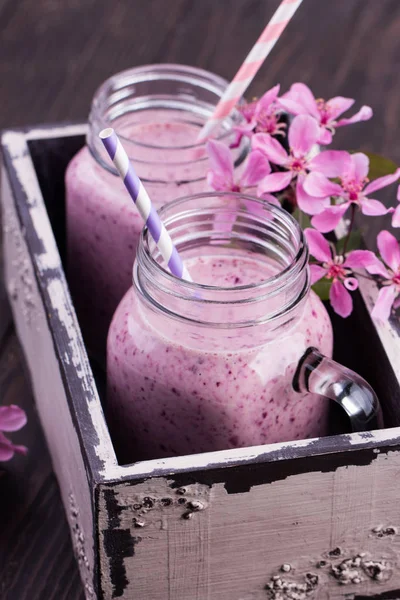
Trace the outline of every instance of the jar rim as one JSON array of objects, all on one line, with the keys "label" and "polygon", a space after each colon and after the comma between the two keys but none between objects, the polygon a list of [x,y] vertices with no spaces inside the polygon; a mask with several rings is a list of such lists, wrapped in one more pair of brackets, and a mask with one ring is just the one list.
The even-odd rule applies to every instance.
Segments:
[{"label": "jar rim", "polygon": [[166,218],[168,212],[184,204],[189,200],[199,200],[203,198],[225,197],[228,195],[233,198],[255,202],[264,207],[275,216],[279,216],[293,227],[294,233],[298,235],[298,248],[290,263],[281,270],[260,282],[236,286],[229,286],[223,287],[197,283],[193,281],[183,280],[172,274],[162,265],[155,260],[149,248],[149,240],[150,234],[145,226],[140,235],[137,257],[144,261],[151,272],[159,274],[169,284],[179,281],[181,286],[187,287],[188,291],[222,291],[227,292],[253,290],[258,290],[262,291],[269,286],[278,284],[292,275],[308,261],[308,246],[303,232],[297,221],[285,210],[267,201],[251,195],[235,192],[216,192],[205,192],[179,198],[164,205],[158,212],[161,220],[167,228],[169,222]]},{"label": "jar rim", "polygon": [[[95,120],[99,131],[111,125],[112,121],[99,114],[102,105],[106,100],[110,93],[113,84],[117,81],[127,81],[131,78],[147,75],[149,80],[151,79],[150,74],[154,76],[158,73],[165,76],[170,74],[169,79],[187,81],[190,76],[197,78],[199,86],[202,81],[206,84],[208,89],[215,91],[215,94],[221,96],[229,82],[224,78],[210,71],[181,63],[162,63],[160,64],[152,64],[142,65],[124,70],[114,74],[105,80],[96,90],[94,94],[90,112],[90,121]],[[161,146],[154,144],[148,144],[125,136],[118,131],[119,136],[125,143],[135,144],[135,146],[149,149],[182,151],[204,146],[205,141],[201,140],[191,144],[180,146]],[[233,109],[228,118],[235,123],[240,123],[244,118],[237,109]],[[228,136],[232,134],[232,128],[221,131],[214,139],[223,140]],[[237,104],[243,103],[245,99],[241,98]],[[198,160],[203,160],[203,157]]]}]

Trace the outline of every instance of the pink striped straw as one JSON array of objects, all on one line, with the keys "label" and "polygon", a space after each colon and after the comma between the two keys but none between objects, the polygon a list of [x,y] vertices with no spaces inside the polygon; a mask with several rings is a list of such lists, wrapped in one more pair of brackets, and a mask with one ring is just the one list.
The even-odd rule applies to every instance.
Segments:
[{"label": "pink striped straw", "polygon": [[98,133],[106,150],[119,173],[123,181],[125,186],[137,208],[145,223],[171,273],[177,277],[182,278],[188,281],[192,280],[180,256],[147,193],[144,187],[136,173],[133,166],[116,133],[112,128],[107,128]]},{"label": "pink striped straw", "polygon": [[205,124],[199,134],[198,141],[206,139],[218,125],[222,121],[227,117],[243,95],[257,73],[264,61],[271,51],[283,32],[303,0],[283,0],[267,25],[218,103],[212,116]]}]

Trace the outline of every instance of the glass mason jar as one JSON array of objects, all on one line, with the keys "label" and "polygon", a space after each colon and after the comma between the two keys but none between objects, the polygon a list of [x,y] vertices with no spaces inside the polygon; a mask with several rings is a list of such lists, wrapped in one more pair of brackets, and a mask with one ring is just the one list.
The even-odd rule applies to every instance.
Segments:
[{"label": "glass mason jar", "polygon": [[[66,172],[66,207],[69,277],[70,286],[87,345],[94,355],[104,354],[107,331],[114,311],[123,295],[131,285],[131,273],[137,245],[143,223],[113,165],[107,156],[98,135],[103,128],[112,126],[118,133],[125,148],[156,207],[178,197],[207,190],[208,161],[204,143],[197,143],[198,132],[211,114],[227,85],[225,80],[212,73],[188,66],[164,64],[138,67],[117,74],[103,83],[94,96],[90,113],[87,145],[73,158]],[[234,138],[233,126],[241,121],[241,115],[236,110],[223,123],[215,136],[228,145]],[[239,162],[244,153],[244,145],[235,150],[235,159]]]},{"label": "glass mason jar", "polygon": [[112,435],[120,457],[127,461],[194,453],[307,438],[328,434],[329,403],[319,393],[339,401],[351,416],[357,416],[356,428],[368,427],[377,413],[376,399],[368,385],[356,375],[331,361],[333,337],[330,319],[321,301],[310,289],[307,246],[303,234],[296,221],[284,210],[252,197],[237,194],[206,193],[177,200],[165,206],[160,214],[195,283],[177,279],[164,269],[159,251],[145,229],[140,240],[134,270],[134,285],[125,295],[112,320],[107,342],[108,417]]}]

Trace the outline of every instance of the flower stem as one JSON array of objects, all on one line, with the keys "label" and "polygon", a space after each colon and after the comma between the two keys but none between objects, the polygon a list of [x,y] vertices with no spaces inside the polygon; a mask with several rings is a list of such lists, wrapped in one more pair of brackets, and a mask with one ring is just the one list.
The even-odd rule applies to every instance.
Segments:
[{"label": "flower stem", "polygon": [[349,228],[345,242],[343,248],[343,253],[342,251],[343,256],[345,256],[350,237],[354,224],[355,217],[356,207],[353,203],[351,209],[351,218]]}]

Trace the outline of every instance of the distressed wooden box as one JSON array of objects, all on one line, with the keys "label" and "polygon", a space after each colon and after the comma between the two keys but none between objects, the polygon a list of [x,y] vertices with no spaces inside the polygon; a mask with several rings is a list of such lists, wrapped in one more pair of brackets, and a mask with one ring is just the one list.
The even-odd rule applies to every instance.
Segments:
[{"label": "distressed wooden box", "polygon": [[297,598],[333,599],[342,598],[400,598],[400,388],[400,340],[395,324],[376,328],[365,311],[378,292],[373,284],[362,281],[356,311],[346,323],[346,335],[339,320],[335,321],[336,357],[362,374],[374,386],[382,402],[387,429],[363,434],[342,434],[319,439],[119,465],[102,410],[104,375],[91,369],[61,263],[65,253],[64,172],[70,158],[84,143],[85,126],[61,126],[25,131],[8,131],[3,134],[2,199],[6,283],[16,325],[31,375],[37,406],[57,475],[87,598],[139,600],[251,600]]}]

